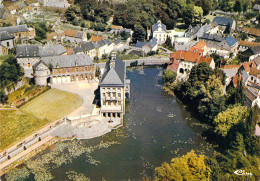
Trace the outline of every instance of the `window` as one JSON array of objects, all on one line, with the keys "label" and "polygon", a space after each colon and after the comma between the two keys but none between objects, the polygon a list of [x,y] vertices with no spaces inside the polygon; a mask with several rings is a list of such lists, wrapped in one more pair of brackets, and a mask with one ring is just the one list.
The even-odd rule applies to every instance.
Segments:
[{"label": "window", "polygon": [[104,99],[103,101],[103,105],[106,105],[106,103]]},{"label": "window", "polygon": [[103,93],[103,97],[105,97],[105,93]]},{"label": "window", "polygon": [[253,76],[251,76],[251,80],[253,80]]},{"label": "window", "polygon": [[88,71],[88,67],[85,67],[85,71]]},{"label": "window", "polygon": [[117,89],[113,88],[113,92],[114,91]]},{"label": "window", "polygon": [[111,104],[111,102],[109,100],[108,103],[109,107]]},{"label": "window", "polygon": [[121,105],[121,101],[118,101],[118,105]]},{"label": "window", "polygon": [[109,98],[111,95],[111,93],[109,92],[107,94]]},{"label": "window", "polygon": [[119,89],[118,87],[118,91],[121,91],[120,87]]},{"label": "window", "polygon": [[116,93],[114,91],[113,93],[113,97],[116,97]]},{"label": "window", "polygon": [[78,68],[76,68],[76,72],[78,72]]},{"label": "window", "polygon": [[120,118],[120,113],[117,113],[117,117]]},{"label": "window", "polygon": [[109,92],[110,90],[110,88],[106,88],[108,89]]},{"label": "window", "polygon": [[57,72],[60,73],[60,69],[57,69]]},{"label": "window", "polygon": [[8,43],[7,41],[7,47],[11,46],[10,45],[9,41]]},{"label": "window", "polygon": [[105,88],[102,88],[103,91],[105,91]]},{"label": "window", "polygon": [[66,72],[69,72],[69,68],[68,69],[67,67]]},{"label": "window", "polygon": [[118,93],[118,97],[121,98],[121,93]]},{"label": "window", "polygon": [[83,74],[81,74],[81,79],[83,79]]}]

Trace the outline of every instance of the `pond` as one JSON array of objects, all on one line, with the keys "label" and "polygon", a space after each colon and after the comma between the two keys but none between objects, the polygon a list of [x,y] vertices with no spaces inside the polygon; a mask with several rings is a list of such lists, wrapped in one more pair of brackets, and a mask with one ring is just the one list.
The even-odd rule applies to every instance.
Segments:
[{"label": "pond", "polygon": [[199,153],[211,155],[214,149],[201,135],[203,127],[197,120],[191,117],[191,115],[181,103],[173,96],[164,91],[162,87],[162,68],[155,67],[143,68],[142,67],[135,69],[128,69],[127,76],[131,81],[131,92],[128,110],[125,116],[124,126],[101,137],[89,140],[71,141],[58,143],[30,160],[24,165],[31,169],[31,175],[25,180],[35,180],[34,175],[39,179],[42,177],[47,179],[54,177],[53,180],[60,180],[65,181],[71,178],[79,177],[83,178],[87,177],[93,180],[102,180],[102,178],[113,181],[130,180],[140,180],[144,177],[154,178],[154,168],[159,166],[164,162],[170,162],[171,158],[185,154],[193,149]]}]

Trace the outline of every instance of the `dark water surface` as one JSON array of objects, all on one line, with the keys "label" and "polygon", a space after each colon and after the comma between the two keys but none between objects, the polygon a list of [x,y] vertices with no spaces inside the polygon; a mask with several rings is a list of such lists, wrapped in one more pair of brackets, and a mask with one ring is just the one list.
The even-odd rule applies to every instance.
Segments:
[{"label": "dark water surface", "polygon": [[[102,179],[114,181],[129,180],[142,180],[143,176],[153,177],[155,167],[159,166],[164,162],[170,162],[171,158],[185,154],[193,149],[200,153],[208,155],[212,154],[213,148],[200,135],[202,128],[198,121],[191,117],[190,113],[186,111],[184,106],[180,103],[172,96],[163,91],[162,86],[162,80],[161,75],[163,70],[160,68],[141,68],[128,70],[127,76],[131,81],[131,91],[129,109],[130,110],[125,116],[124,126],[102,137],[89,140],[84,140],[79,143],[86,146],[93,145],[97,145],[101,142],[114,141],[118,144],[113,144],[105,148],[96,149],[91,153],[73,157],[68,163],[53,167],[53,163],[49,163],[49,169],[55,180],[69,180],[67,172],[72,170],[78,173],[81,173],[93,180],[102,180]],[[40,155],[36,156],[36,158],[54,151],[55,149],[50,150],[46,150]],[[34,180],[33,173],[28,180]]]}]

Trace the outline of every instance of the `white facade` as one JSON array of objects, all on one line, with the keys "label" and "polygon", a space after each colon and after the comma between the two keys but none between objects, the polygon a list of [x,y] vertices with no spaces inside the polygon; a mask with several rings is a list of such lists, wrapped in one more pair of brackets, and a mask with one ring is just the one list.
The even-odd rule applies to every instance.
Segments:
[{"label": "white facade", "polygon": [[5,47],[9,49],[14,48],[15,44],[14,46],[14,39],[10,39],[8,40],[0,41],[0,44]]}]

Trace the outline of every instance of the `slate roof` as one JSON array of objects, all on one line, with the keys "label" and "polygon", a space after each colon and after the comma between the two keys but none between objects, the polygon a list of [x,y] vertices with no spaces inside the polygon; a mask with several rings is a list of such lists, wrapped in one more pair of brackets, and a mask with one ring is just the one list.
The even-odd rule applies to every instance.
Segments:
[{"label": "slate roof", "polygon": [[199,29],[197,33],[197,37],[199,37],[204,36],[202,35],[212,29],[211,25],[208,25],[206,24],[204,25]]},{"label": "slate roof", "polygon": [[17,58],[32,57],[40,57],[40,47],[37,45],[17,45],[16,52],[16,56]]},{"label": "slate roof", "polygon": [[124,62],[117,57],[115,60],[115,68],[110,68],[109,64],[111,63],[109,62],[107,62],[104,74],[103,75],[100,84],[100,86],[124,86],[125,82],[125,70],[126,72],[125,66],[125,62]]},{"label": "slate roof", "polygon": [[141,48],[147,44],[147,42],[138,41],[138,39],[136,45],[137,48]]},{"label": "slate roof", "polygon": [[220,42],[224,40],[224,38],[222,36],[215,34],[204,33],[203,36],[200,37],[200,39],[204,39],[207,40]]},{"label": "slate roof", "polygon": [[82,42],[78,44],[80,45],[76,47],[72,50],[76,53],[85,52],[86,52],[90,50],[95,49],[95,46],[93,42]]},{"label": "slate roof", "polygon": [[251,49],[254,54],[255,55],[260,54],[260,46],[255,46],[257,47],[252,47]]},{"label": "slate roof", "polygon": [[43,57],[42,56],[41,61],[48,65],[52,65],[53,68],[61,68],[74,67],[78,67],[83,66],[92,65],[93,63],[92,59],[87,55],[85,54],[77,54],[72,55],[57,56],[47,57]]},{"label": "slate roof", "polygon": [[16,33],[19,32],[24,32],[29,31],[27,27],[27,25],[20,25],[16,26],[4,27],[0,28],[0,32],[5,31],[6,31],[10,34]]},{"label": "slate roof", "polygon": [[119,38],[115,40],[114,43],[115,45],[119,45],[117,44],[121,43],[121,39]]},{"label": "slate roof", "polygon": [[152,25],[152,32],[156,31],[156,29],[157,31],[160,26],[164,32],[165,31],[166,33],[167,30],[165,25],[161,23],[160,19],[156,24]]},{"label": "slate roof", "polygon": [[194,26],[196,27],[189,26],[189,28],[185,33],[187,37],[191,37],[198,33],[198,32],[201,28],[201,26],[199,25]]},{"label": "slate roof", "polygon": [[230,47],[233,47],[237,42],[232,36],[228,36],[226,39],[226,41]]},{"label": "slate roof", "polygon": [[3,18],[5,12],[5,9],[3,5],[2,8],[0,4],[0,19],[4,19]]},{"label": "slate roof", "polygon": [[243,83],[245,86],[247,79],[248,81],[249,75],[246,73],[248,72],[242,71],[241,73],[242,75]]},{"label": "slate roof", "polygon": [[147,44],[148,46],[152,48],[156,46],[157,44],[157,40],[158,42],[157,37],[156,39],[155,37],[151,39]]},{"label": "slate roof", "polygon": [[9,34],[9,33],[5,31],[1,31],[3,32],[0,32],[0,41],[1,41],[7,40],[14,39],[14,36]]},{"label": "slate roof", "polygon": [[61,55],[67,52],[65,48],[66,47],[64,47],[61,45],[48,44],[46,45],[42,48],[41,48],[40,52],[40,56],[42,57],[47,56],[52,56]]},{"label": "slate roof", "polygon": [[232,18],[222,17],[215,17],[212,22],[213,24],[215,22],[219,25],[223,26],[227,26],[229,23],[231,27],[234,21]]}]

